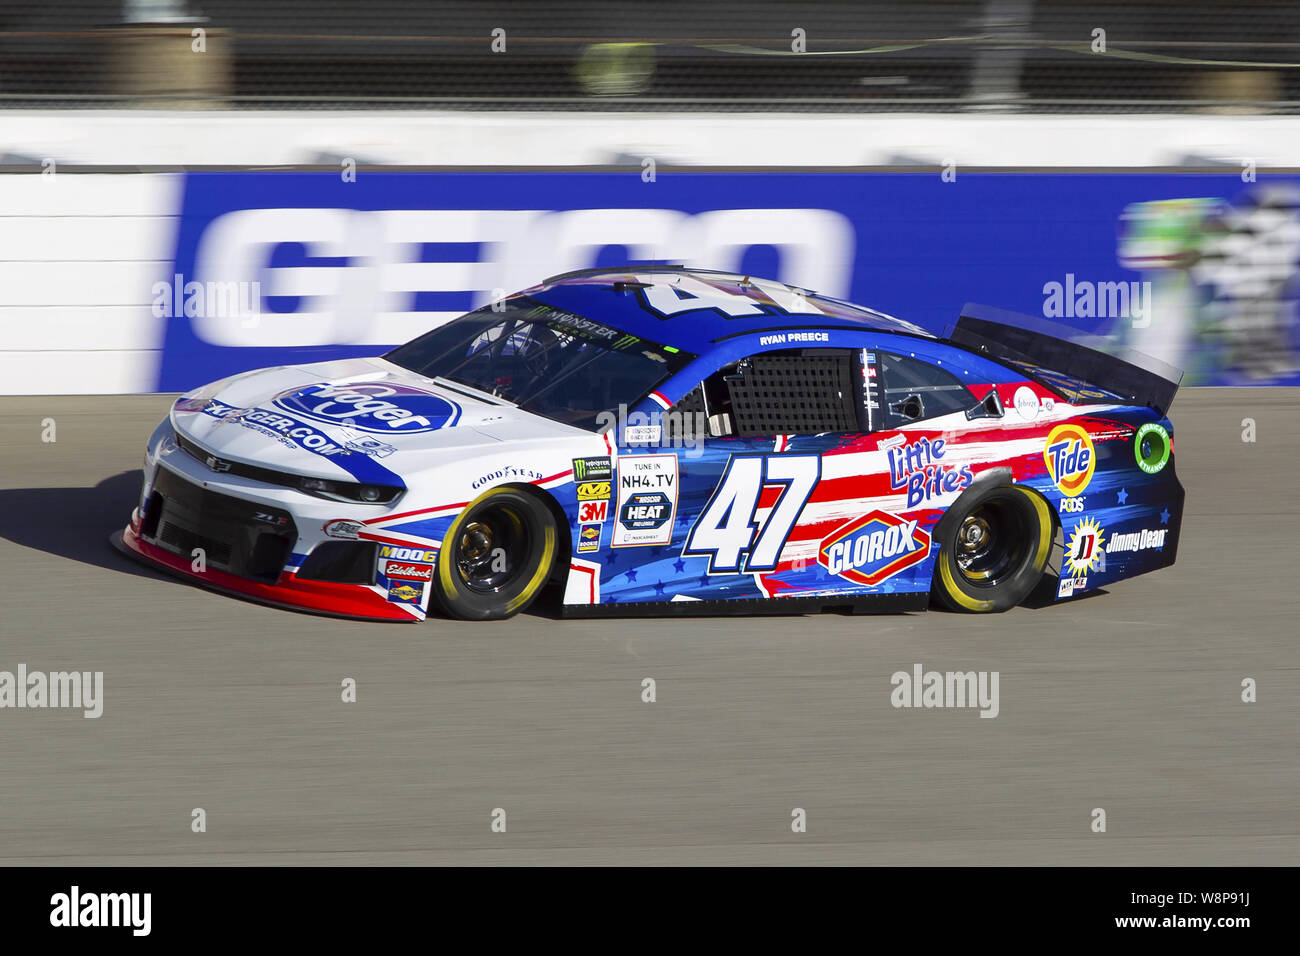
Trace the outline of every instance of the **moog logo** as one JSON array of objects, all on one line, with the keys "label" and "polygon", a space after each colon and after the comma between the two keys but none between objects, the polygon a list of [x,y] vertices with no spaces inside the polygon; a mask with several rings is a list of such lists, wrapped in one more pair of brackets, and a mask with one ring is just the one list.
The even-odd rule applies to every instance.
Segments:
[{"label": "moog logo", "polygon": [[459,406],[437,395],[409,385],[374,383],[335,385],[318,383],[283,392],[274,399],[274,404],[281,409],[316,421],[348,426],[363,431],[387,434],[405,434],[431,431],[454,424],[460,413]]}]

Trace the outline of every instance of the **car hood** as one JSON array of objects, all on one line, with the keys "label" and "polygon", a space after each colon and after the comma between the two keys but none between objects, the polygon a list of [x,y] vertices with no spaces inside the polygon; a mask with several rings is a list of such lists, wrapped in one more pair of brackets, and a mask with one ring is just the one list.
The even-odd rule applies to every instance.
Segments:
[{"label": "car hood", "polygon": [[309,365],[272,368],[240,375],[188,393],[174,404],[170,417],[176,432],[217,457],[301,475],[384,484],[405,484],[405,476],[426,468],[500,450],[503,442],[545,444],[591,435],[587,432],[532,414],[473,392],[440,384],[379,358],[359,358]]}]

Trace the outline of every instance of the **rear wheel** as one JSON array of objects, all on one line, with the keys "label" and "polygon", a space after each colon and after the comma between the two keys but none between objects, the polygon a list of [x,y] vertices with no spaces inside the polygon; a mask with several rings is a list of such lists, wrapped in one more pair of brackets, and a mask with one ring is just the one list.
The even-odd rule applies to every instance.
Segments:
[{"label": "rear wheel", "polygon": [[534,495],[511,487],[499,487],[490,490],[470,504],[455,521],[444,540],[432,589],[435,600],[449,616],[467,620],[486,620],[507,618],[523,610],[537,597],[549,579],[557,553],[557,525],[548,507]]},{"label": "rear wheel", "polygon": [[960,510],[949,515],[939,541],[940,551],[931,593],[938,604],[953,610],[976,612],[1002,612],[1023,602],[1038,585],[1051,552],[1054,528],[1051,513],[1044,499],[1019,485],[992,487],[958,503]]}]

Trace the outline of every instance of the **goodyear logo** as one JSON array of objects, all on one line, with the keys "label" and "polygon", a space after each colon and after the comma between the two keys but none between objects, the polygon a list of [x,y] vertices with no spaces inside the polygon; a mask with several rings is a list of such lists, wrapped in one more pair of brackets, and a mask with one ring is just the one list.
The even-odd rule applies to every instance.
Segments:
[{"label": "goodyear logo", "polygon": [[436,562],[438,551],[434,549],[425,549],[398,547],[387,545],[382,545],[379,550],[379,557],[384,558],[389,558],[402,561],[412,561],[426,563],[432,563]]},{"label": "goodyear logo", "polygon": [[1072,423],[1058,425],[1052,429],[1048,436],[1043,455],[1049,476],[1064,495],[1075,498],[1086,489],[1095,470],[1095,449],[1090,436],[1082,426]]},{"label": "goodyear logo", "polygon": [[830,572],[856,584],[873,586],[926,559],[930,553],[931,536],[918,526],[918,520],[901,518],[896,515],[877,510],[847,523],[824,539],[819,550],[818,562]]},{"label": "goodyear logo", "polygon": [[611,483],[607,481],[593,481],[577,484],[577,501],[592,501],[609,499],[611,492]]}]

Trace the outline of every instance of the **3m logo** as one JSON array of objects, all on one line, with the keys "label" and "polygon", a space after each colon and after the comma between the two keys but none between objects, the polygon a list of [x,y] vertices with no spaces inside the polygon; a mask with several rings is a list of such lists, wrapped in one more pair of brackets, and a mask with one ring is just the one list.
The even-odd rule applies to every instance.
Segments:
[{"label": "3m logo", "polygon": [[580,502],[579,509],[579,522],[604,522],[607,517],[609,504],[607,500]]},{"label": "3m logo", "polygon": [[931,536],[918,526],[918,522],[877,510],[847,523],[824,539],[819,550],[818,562],[830,572],[860,585],[873,586],[926,559],[930,553]]},{"label": "3m logo", "polygon": [[577,486],[577,501],[585,501],[609,500],[611,493],[611,483],[607,481],[595,481],[582,483]]},{"label": "3m logo", "polygon": [[1068,423],[1057,426],[1049,433],[1043,455],[1048,473],[1060,491],[1071,498],[1077,496],[1085,490],[1095,470],[1095,448],[1087,431],[1078,424]]}]

